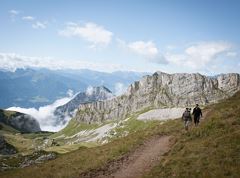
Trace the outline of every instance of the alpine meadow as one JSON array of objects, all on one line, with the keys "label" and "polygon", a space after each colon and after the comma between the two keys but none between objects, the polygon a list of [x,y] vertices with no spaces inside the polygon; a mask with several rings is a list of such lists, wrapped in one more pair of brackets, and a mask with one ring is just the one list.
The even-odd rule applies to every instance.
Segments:
[{"label": "alpine meadow", "polygon": [[119,1],[111,0],[54,0],[50,1],[46,0],[0,0],[0,171],[0,178],[173,178],[239,178],[240,172],[240,24],[240,0],[203,0],[199,1],[191,0],[123,0]]}]

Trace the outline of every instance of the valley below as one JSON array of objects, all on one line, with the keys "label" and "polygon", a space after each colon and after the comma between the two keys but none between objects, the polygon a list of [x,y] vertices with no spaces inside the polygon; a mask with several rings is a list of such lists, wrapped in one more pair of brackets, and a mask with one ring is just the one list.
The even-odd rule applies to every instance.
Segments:
[{"label": "valley below", "polygon": [[[93,88],[84,92],[80,92],[62,106],[58,106],[54,112],[55,116],[54,124],[66,123],[66,127],[57,132],[42,131],[37,119],[29,115],[7,110],[1,110],[0,131],[0,177],[14,177],[18,178],[43,177],[132,177],[205,177],[225,176],[236,177],[240,174],[239,155],[240,136],[239,132],[240,124],[239,120],[240,112],[240,79],[239,74],[223,74],[216,77],[208,77],[198,74],[169,74],[157,72],[152,75],[148,75],[130,85],[124,93],[118,96],[114,96],[109,89],[103,86]],[[189,131],[184,130],[181,118],[186,106],[192,109],[197,102],[204,112],[198,127],[191,123]]]},{"label": "valley below", "polygon": [[2,0],[0,4],[0,162],[0,178],[240,178],[240,17],[240,0],[150,0],[63,0],[59,1],[41,0]]}]

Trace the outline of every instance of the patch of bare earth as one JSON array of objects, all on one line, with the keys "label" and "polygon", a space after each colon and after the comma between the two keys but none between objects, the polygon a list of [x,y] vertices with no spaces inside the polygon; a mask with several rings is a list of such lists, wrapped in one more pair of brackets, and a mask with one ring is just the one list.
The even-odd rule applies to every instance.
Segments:
[{"label": "patch of bare earth", "polygon": [[158,164],[164,154],[168,152],[170,148],[170,136],[159,136],[151,139],[147,141],[133,152],[127,155],[125,155],[121,158],[108,163],[106,167],[105,168],[101,168],[97,170],[94,170],[81,174],[80,177],[93,177],[104,178],[108,177],[117,178],[137,178],[142,176],[149,171],[156,165]]}]

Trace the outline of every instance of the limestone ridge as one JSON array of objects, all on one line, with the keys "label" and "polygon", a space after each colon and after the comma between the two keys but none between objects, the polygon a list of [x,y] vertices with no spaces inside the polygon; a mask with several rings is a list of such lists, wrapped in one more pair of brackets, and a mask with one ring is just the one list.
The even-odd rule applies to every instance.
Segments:
[{"label": "limestone ridge", "polygon": [[68,117],[72,117],[75,115],[76,111],[80,104],[90,103],[93,102],[105,100],[109,99],[114,97],[114,96],[110,90],[104,86],[101,86],[97,87],[90,87],[86,90],[88,91],[77,93],[74,98],[64,105],[57,107],[54,113],[55,116],[57,116],[56,125],[57,125],[60,123],[64,124],[68,121],[64,118]]},{"label": "limestone ridge", "polygon": [[37,132],[41,131],[40,126],[37,120],[31,116],[29,115],[18,112],[13,111],[9,111],[0,109],[0,124],[1,122],[12,127],[17,130],[21,132]]},{"label": "limestone ridge", "polygon": [[129,114],[148,108],[155,108],[178,107],[192,106],[196,104],[205,105],[216,102],[222,99],[230,97],[235,93],[240,90],[240,76],[236,73],[222,74],[215,77],[209,77],[196,73],[191,74],[183,73],[169,74],[161,72],[155,72],[152,76],[146,75],[139,81],[137,81],[130,85],[127,90],[123,95],[116,97],[110,100],[94,102],[80,105],[75,117],[76,121],[95,122],[101,122],[105,120],[122,119],[126,118]]}]

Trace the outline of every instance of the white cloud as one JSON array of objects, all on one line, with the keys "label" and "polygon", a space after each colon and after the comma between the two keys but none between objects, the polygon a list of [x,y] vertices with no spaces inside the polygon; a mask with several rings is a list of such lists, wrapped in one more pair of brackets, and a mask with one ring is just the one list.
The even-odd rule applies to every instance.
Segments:
[{"label": "white cloud", "polygon": [[207,63],[216,57],[220,54],[227,51],[231,48],[231,45],[227,43],[220,42],[204,42],[206,43],[201,43],[188,47],[185,51],[186,54],[190,57],[194,59],[197,59],[204,63]]},{"label": "white cloud", "polygon": [[8,12],[12,15],[16,15],[15,16],[19,14],[20,12],[16,10],[13,9]]},{"label": "white cloud", "polygon": [[120,47],[124,49],[124,48],[138,55],[143,57],[145,59],[151,62],[158,63],[163,63],[165,64],[167,62],[163,55],[160,53],[155,43],[151,41],[138,41],[126,43],[124,40],[118,39],[117,38],[117,42],[119,46]]},{"label": "white cloud", "polygon": [[140,55],[142,55],[152,58],[158,55],[158,53],[159,53],[157,48],[155,44],[151,41],[143,42],[145,41],[135,41],[137,42],[133,42],[128,44],[128,48],[134,52]]},{"label": "white cloud", "polygon": [[8,11],[10,15],[12,21],[15,21],[15,17],[19,15],[20,13],[20,11],[12,9],[13,10],[10,10]]},{"label": "white cloud", "polygon": [[222,55],[227,55],[232,46],[231,44],[224,42],[200,42],[202,43],[197,43],[190,46],[185,49],[184,52],[180,53],[176,53],[168,52],[165,53],[165,57],[171,65],[172,64],[176,64],[174,65],[189,67],[195,69],[200,69],[206,67],[207,65],[215,60]]},{"label": "white cloud", "polygon": [[67,37],[79,37],[91,43],[91,47],[95,47],[98,45],[105,46],[109,44],[111,42],[113,34],[112,32],[107,30],[102,26],[100,26],[94,23],[89,22],[82,26],[75,23],[69,22],[63,30],[59,31],[59,35]]},{"label": "white cloud", "polygon": [[86,90],[86,94],[89,96],[91,96],[93,94],[94,88],[92,86],[88,86]]},{"label": "white cloud", "polygon": [[74,93],[73,90],[69,89],[67,92],[67,94],[69,97],[73,97]]},{"label": "white cloud", "polygon": [[118,96],[124,93],[125,92],[126,92],[128,86],[124,85],[123,83],[117,82],[114,87],[114,93],[117,97]]},{"label": "white cloud", "polygon": [[199,72],[207,74],[208,73],[215,73],[239,71],[240,70],[236,67],[237,65],[238,59],[235,57],[239,55],[234,49],[234,45],[230,43],[221,41],[213,41],[205,42],[193,43],[185,48],[179,47],[166,46],[165,50],[160,53],[160,51],[152,41],[146,41],[148,42],[141,41],[133,42],[127,44],[124,40],[117,39],[119,46],[129,49],[137,54],[141,55],[146,58],[149,62],[153,62],[159,64],[168,64],[166,65],[162,65],[161,67],[174,72],[178,71],[179,72]]},{"label": "white cloud", "polygon": [[58,131],[65,127],[68,122],[70,119],[71,118],[67,117],[63,120],[68,121],[65,123],[59,123],[57,126],[56,123],[57,118],[54,114],[55,109],[59,106],[63,105],[70,101],[73,98],[69,96],[70,97],[65,97],[61,99],[56,100],[55,102],[49,105],[44,106],[39,108],[39,109],[34,108],[30,108],[12,107],[8,108],[7,110],[17,111],[23,113],[28,114],[32,116],[37,119],[40,125],[42,131]]},{"label": "white cloud", "polygon": [[34,23],[33,22],[32,27],[35,29],[45,29],[47,27],[46,24],[47,23],[43,23],[39,21],[38,21]]},{"label": "white cloud", "polygon": [[176,46],[172,45],[167,45],[166,48],[168,50],[172,50],[176,49]]},{"label": "white cloud", "polygon": [[118,70],[131,70],[121,65],[115,64],[107,64],[92,62],[88,62],[86,59],[85,61],[81,60],[69,60],[71,59],[65,60],[58,60],[48,57],[32,57],[24,56],[13,53],[0,53],[0,69],[2,69],[10,71],[15,71],[16,69],[33,68],[47,68],[52,70],[69,69],[77,70],[78,69],[87,69],[101,71],[110,72]]},{"label": "white cloud", "polygon": [[22,20],[28,21],[32,21],[36,19],[35,18],[31,16],[24,16],[23,15]]}]

